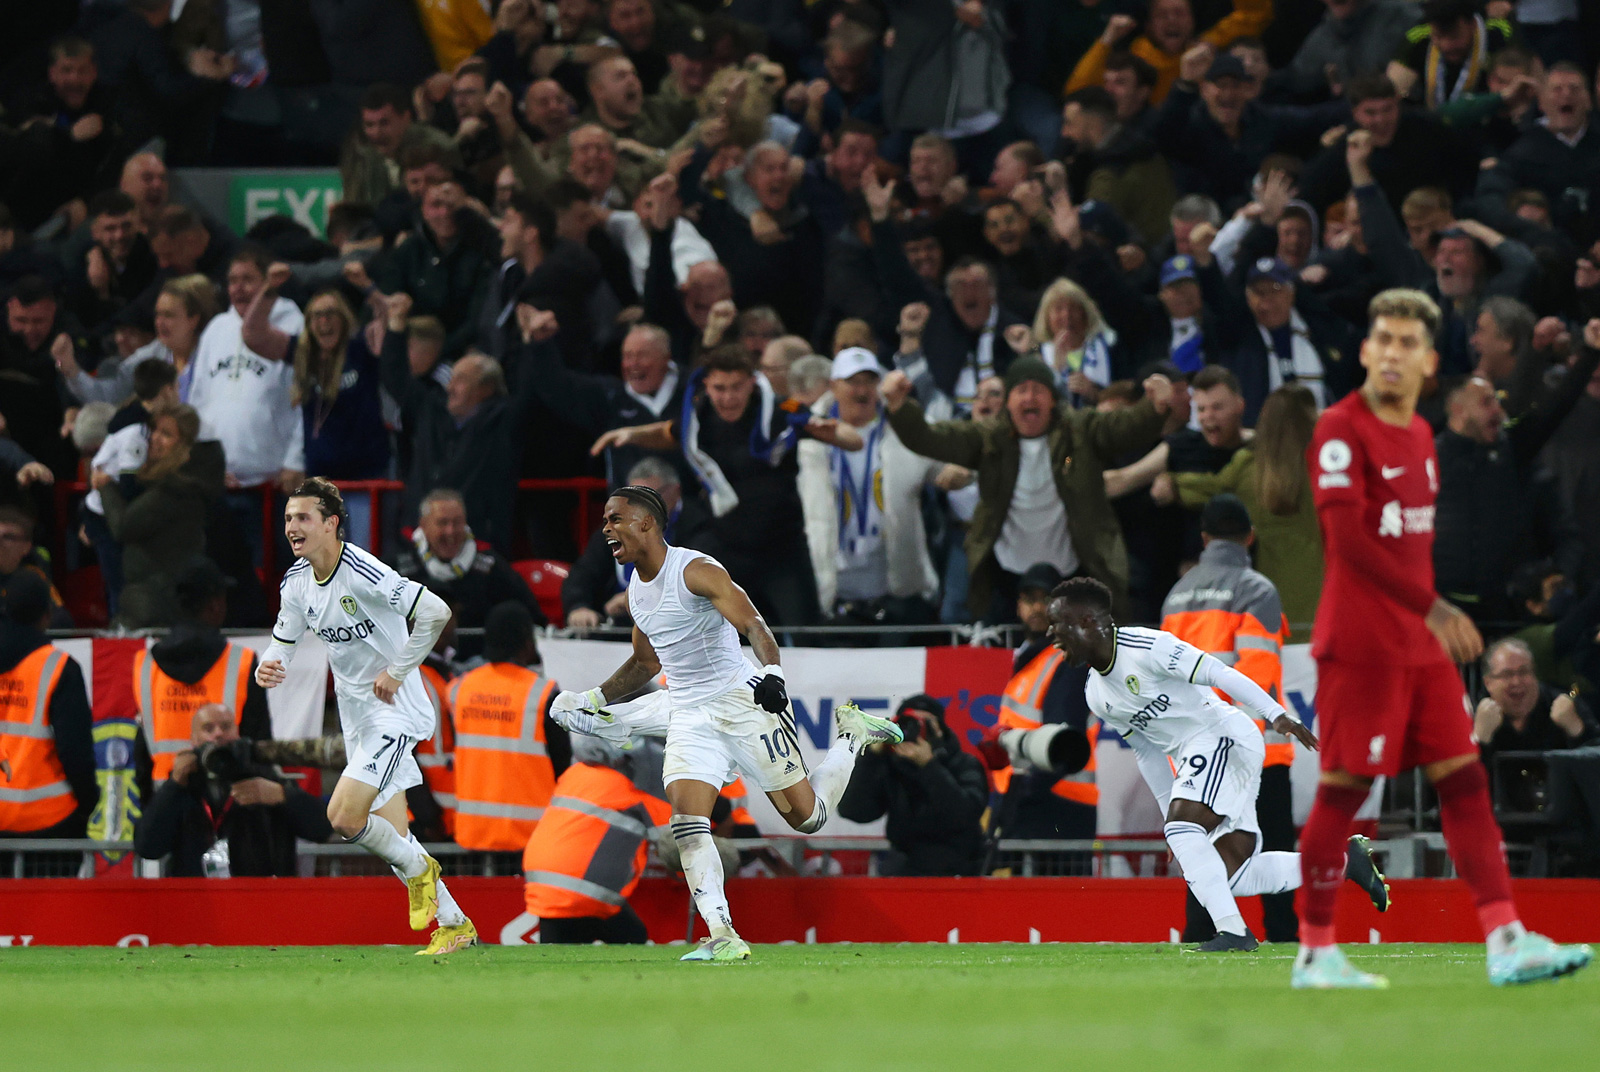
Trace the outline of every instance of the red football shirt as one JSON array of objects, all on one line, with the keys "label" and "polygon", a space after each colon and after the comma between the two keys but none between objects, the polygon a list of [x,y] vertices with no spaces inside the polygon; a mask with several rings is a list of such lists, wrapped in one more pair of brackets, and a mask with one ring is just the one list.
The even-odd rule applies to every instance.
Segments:
[{"label": "red football shirt", "polygon": [[1442,647],[1423,621],[1435,598],[1432,547],[1438,479],[1434,441],[1428,424],[1416,415],[1406,429],[1379,420],[1360,392],[1354,392],[1321,414],[1306,458],[1324,544],[1325,580],[1313,631],[1313,656],[1324,659],[1414,666],[1449,660]]}]

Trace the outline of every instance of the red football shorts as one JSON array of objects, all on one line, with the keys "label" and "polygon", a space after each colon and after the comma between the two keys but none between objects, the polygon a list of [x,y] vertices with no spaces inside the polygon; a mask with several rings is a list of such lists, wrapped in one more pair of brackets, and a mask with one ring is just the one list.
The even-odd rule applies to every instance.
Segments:
[{"label": "red football shorts", "polygon": [[1318,660],[1318,678],[1315,702],[1322,771],[1337,770],[1364,777],[1393,776],[1407,769],[1478,752],[1472,737],[1473,719],[1461,677],[1453,665],[1440,662],[1415,667]]}]

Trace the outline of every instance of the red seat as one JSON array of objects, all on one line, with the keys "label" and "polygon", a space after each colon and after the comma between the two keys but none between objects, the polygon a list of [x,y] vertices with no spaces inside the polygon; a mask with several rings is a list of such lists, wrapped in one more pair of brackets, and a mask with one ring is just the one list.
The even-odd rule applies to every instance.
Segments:
[{"label": "red seat", "polygon": [[570,573],[570,564],[556,560],[538,559],[513,561],[512,567],[528,584],[546,617],[552,624],[559,625],[564,622],[560,588]]},{"label": "red seat", "polygon": [[59,578],[58,586],[63,602],[76,625],[80,627],[104,627],[108,624],[109,612],[104,581],[99,565],[89,565],[69,572]]}]

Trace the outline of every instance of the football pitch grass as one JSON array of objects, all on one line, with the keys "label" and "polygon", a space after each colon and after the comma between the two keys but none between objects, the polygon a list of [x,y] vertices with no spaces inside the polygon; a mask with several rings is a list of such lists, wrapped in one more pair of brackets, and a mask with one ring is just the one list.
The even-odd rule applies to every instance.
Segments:
[{"label": "football pitch grass", "polygon": [[1390,975],[1386,992],[1296,992],[1288,989],[1291,947],[1266,947],[1254,954],[1202,957],[1169,945],[756,945],[752,963],[679,964],[684,947],[479,947],[434,961],[397,947],[304,947],[11,948],[0,951],[0,1067],[17,1070],[218,1068],[291,1070],[514,1069],[743,1071],[1058,1068],[1449,1070],[1595,1069],[1600,1061],[1600,969],[1556,982],[1497,990],[1486,983],[1482,945],[1398,945],[1350,947],[1357,965]]}]

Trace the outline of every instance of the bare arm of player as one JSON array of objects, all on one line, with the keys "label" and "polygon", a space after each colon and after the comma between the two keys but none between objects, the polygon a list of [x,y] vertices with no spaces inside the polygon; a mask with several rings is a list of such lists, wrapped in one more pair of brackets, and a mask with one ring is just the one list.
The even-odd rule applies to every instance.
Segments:
[{"label": "bare arm of player", "polygon": [[407,641],[399,653],[396,662],[379,674],[373,684],[374,695],[386,704],[391,703],[400,686],[408,675],[416,670],[432,650],[451,617],[451,609],[441,598],[424,588],[420,594],[410,616],[412,627]]},{"label": "bare arm of player", "polygon": [[684,582],[691,592],[710,600],[715,608],[750,642],[753,653],[764,666],[779,665],[779,648],[771,631],[745,591],[733,581],[725,568],[701,557],[684,568]]},{"label": "bare arm of player", "polygon": [[632,630],[633,654],[598,688],[603,701],[628,697],[640,690],[661,672],[661,665],[658,657],[648,639],[636,625]]}]

